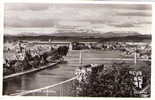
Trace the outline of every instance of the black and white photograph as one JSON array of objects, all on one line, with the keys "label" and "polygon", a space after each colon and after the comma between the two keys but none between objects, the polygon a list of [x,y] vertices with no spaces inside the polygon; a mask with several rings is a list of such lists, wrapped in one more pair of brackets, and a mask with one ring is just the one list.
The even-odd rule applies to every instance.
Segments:
[{"label": "black and white photograph", "polygon": [[4,96],[37,96],[84,97],[126,97],[151,98],[151,75],[152,29],[151,30],[152,22],[152,4],[114,4],[112,3],[108,4],[100,3],[102,4],[90,3],[4,3],[4,13],[3,58],[3,89],[2,91]]}]

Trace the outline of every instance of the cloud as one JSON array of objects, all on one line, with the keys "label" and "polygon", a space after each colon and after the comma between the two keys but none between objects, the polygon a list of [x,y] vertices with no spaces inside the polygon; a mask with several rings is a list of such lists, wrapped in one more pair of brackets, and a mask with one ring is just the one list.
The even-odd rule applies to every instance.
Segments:
[{"label": "cloud", "polygon": [[37,3],[33,4],[35,3],[8,3],[6,4],[5,5],[5,10],[19,11],[31,10],[34,11],[47,10],[50,6],[51,5],[44,3],[46,4],[39,4],[41,3],[35,4]]},{"label": "cloud", "polygon": [[144,12],[129,12],[123,13],[125,12],[121,13],[117,13],[117,15],[124,16],[138,16],[145,17],[146,16],[151,17],[152,15],[153,14],[146,12],[148,13]]},{"label": "cloud", "polygon": [[29,4],[25,3],[9,3],[5,4],[5,28],[9,27],[14,28],[44,28],[57,27],[57,30],[63,30],[63,28],[67,27],[67,29],[72,29],[73,27],[78,29],[82,29],[93,30],[97,29],[97,31],[114,30],[118,30],[123,28],[126,29],[128,28],[133,30],[136,29],[140,30],[144,30],[146,25],[147,25],[151,27],[151,16],[152,16],[151,12],[152,10],[151,5],[139,4],[140,5],[128,4],[45,4],[37,3],[33,4],[33,3]]},{"label": "cloud", "polygon": [[56,21],[55,23],[52,19],[40,20],[42,19],[32,19],[26,20],[18,19],[20,20],[16,20],[9,22],[7,22],[7,25],[5,22],[4,26],[7,27],[12,27],[12,26],[17,28],[17,27],[21,28],[19,27],[52,27],[56,25]]},{"label": "cloud", "polygon": [[106,5],[107,7],[115,9],[121,9],[134,10],[143,10],[141,11],[148,10],[152,10],[152,6],[151,5],[141,4],[124,4],[120,5],[116,4],[111,5],[113,4],[110,4]]},{"label": "cloud", "polygon": [[136,26],[130,23],[123,23],[121,24],[109,24],[115,27],[130,27],[128,28],[133,27],[134,27]]},{"label": "cloud", "polygon": [[133,23],[139,25],[137,24],[141,25],[145,25],[147,24],[151,25],[153,23],[150,21],[148,21],[144,20],[146,21],[137,22]]}]

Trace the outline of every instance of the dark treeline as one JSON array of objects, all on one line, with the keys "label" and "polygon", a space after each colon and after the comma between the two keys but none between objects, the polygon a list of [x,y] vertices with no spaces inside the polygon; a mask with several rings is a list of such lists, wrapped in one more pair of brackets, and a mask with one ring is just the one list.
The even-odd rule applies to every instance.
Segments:
[{"label": "dark treeline", "polygon": [[76,41],[74,40],[81,41],[93,41],[97,42],[112,41],[119,41],[126,42],[130,41],[135,42],[150,41],[151,41],[152,37],[151,35],[141,35],[127,36],[111,37],[103,37],[87,36],[49,36],[45,35],[35,36],[18,36],[4,35],[4,42],[9,40],[13,41],[20,40],[37,40],[44,41],[48,41],[49,39],[54,40],[67,41],[65,40],[70,41]]},{"label": "dark treeline", "polygon": [[105,38],[101,39],[100,43],[101,42],[106,41],[117,41],[130,42],[138,42],[147,41],[151,41],[152,40],[152,36],[150,35],[135,35],[137,36],[132,36],[118,37]]}]

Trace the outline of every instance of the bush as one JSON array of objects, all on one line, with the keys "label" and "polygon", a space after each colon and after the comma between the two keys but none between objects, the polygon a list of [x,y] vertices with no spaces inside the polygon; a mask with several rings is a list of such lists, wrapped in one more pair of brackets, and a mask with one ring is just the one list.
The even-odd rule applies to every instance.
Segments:
[{"label": "bush", "polygon": [[99,72],[95,73],[91,73],[88,77],[88,82],[85,82],[77,83],[76,87],[81,88],[77,90],[78,96],[82,96],[99,97],[137,97],[138,95],[134,93],[135,89],[134,87],[133,78],[134,76],[129,73],[130,70],[132,70],[128,64],[122,63],[116,63],[112,65],[112,70],[105,74],[106,73]]}]

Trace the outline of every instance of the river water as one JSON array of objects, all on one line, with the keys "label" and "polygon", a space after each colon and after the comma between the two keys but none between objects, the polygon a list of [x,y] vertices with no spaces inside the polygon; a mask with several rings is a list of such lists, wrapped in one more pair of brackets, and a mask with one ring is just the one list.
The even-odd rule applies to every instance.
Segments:
[{"label": "river water", "polygon": [[5,95],[16,93],[29,90],[40,88],[51,85],[51,84],[55,84],[68,79],[74,77],[74,75],[75,65],[74,67],[70,66],[67,64],[58,64],[60,65],[53,66],[50,68],[37,72],[26,75],[11,79],[7,80],[3,82],[3,90],[5,91],[3,91]]}]

